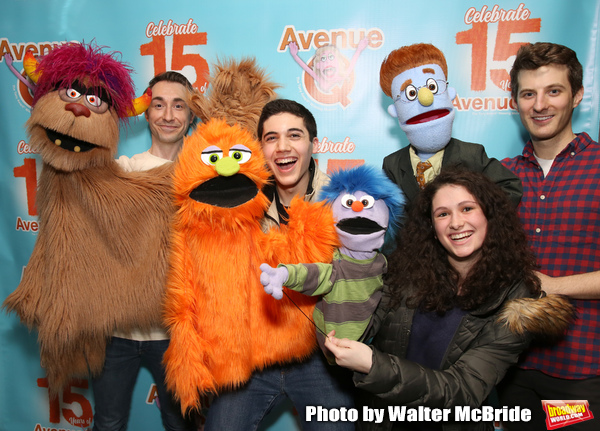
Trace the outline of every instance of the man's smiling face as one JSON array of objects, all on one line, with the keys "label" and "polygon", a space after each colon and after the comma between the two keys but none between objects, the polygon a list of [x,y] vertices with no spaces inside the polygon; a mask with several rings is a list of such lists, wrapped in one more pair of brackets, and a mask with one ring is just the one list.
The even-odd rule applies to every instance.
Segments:
[{"label": "man's smiling face", "polygon": [[152,88],[152,102],[145,114],[151,132],[152,140],[164,144],[175,144],[180,145],[187,133],[193,119],[193,116],[187,104],[187,90],[183,85],[177,82],[165,81],[159,81]]},{"label": "man's smiling face", "polygon": [[273,174],[279,188],[297,190],[304,196],[309,180],[309,167],[316,138],[311,141],[309,134],[302,118],[287,112],[283,112],[269,117],[264,123],[261,139],[263,152],[269,168]]},{"label": "man's smiling face", "polygon": [[581,102],[583,95],[583,88],[573,95],[568,78],[568,72],[566,66],[554,65],[547,65],[534,70],[522,70],[518,76],[518,82],[517,107],[522,123],[529,133],[534,145],[541,145],[555,147],[559,150],[563,148],[573,139],[573,135],[571,123],[573,109]]}]

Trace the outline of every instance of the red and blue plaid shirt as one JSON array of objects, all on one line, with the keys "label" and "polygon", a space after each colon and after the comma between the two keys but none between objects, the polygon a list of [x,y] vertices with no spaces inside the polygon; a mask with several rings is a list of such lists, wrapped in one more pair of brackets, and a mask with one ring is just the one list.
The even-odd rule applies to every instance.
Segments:
[{"label": "red and blue plaid shirt", "polygon": [[[536,255],[541,271],[550,276],[563,276],[600,270],[600,145],[592,140],[586,133],[581,133],[556,157],[546,178],[534,156],[531,141],[526,144],[522,155],[501,162],[519,177],[523,184],[523,195],[519,208],[519,215]],[[578,310],[576,320],[571,324],[567,336],[560,342],[547,348],[533,347],[523,356],[520,367],[530,369],[536,369],[555,377],[571,379],[579,379],[600,375],[600,301],[571,300]]]}]

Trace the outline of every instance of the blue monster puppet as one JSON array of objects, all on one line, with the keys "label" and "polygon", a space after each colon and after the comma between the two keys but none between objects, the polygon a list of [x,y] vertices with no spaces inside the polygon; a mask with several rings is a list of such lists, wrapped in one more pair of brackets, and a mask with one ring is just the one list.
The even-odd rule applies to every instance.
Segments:
[{"label": "blue monster puppet", "polygon": [[325,335],[335,329],[337,337],[361,341],[371,324],[373,314],[382,296],[383,276],[387,270],[387,260],[379,250],[383,247],[387,250],[392,248],[400,219],[403,214],[405,198],[402,192],[381,170],[364,165],[347,170],[341,170],[332,175],[330,182],[322,191],[320,198],[331,204],[337,232],[342,245],[335,251],[333,263],[295,264],[281,264],[274,268],[265,263],[260,266],[262,273],[260,279],[267,293],[280,300],[283,295],[282,285],[310,296],[323,295],[314,310],[313,317],[318,329],[317,338],[322,350],[327,354],[324,345]]}]

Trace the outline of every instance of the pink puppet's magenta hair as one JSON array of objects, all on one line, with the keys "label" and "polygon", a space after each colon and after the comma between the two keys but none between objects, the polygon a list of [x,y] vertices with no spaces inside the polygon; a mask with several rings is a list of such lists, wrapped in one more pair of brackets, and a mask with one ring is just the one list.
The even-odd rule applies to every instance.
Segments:
[{"label": "pink puppet's magenta hair", "polygon": [[102,87],[108,92],[112,106],[120,119],[126,120],[128,112],[133,108],[133,101],[135,97],[134,85],[130,75],[132,68],[117,59],[118,52],[103,53],[101,48],[93,43],[89,44],[70,42],[55,48],[41,59],[35,71],[41,73],[34,96],[33,106],[44,95],[59,88],[65,88],[71,86],[76,80],[84,83],[89,87]]}]

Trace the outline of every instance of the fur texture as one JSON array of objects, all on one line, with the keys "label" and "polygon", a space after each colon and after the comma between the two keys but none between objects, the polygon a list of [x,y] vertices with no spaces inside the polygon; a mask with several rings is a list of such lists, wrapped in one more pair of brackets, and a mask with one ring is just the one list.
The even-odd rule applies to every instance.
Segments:
[{"label": "fur texture", "polygon": [[212,118],[218,118],[225,119],[230,125],[237,124],[249,131],[255,136],[258,122],[263,106],[277,96],[275,91],[279,86],[268,79],[266,72],[257,66],[255,59],[251,58],[246,58],[239,61],[231,59],[220,61],[215,65],[213,73],[209,79],[209,94],[205,96],[197,92],[192,96],[190,106],[195,115],[203,122],[207,122]]},{"label": "fur texture", "polygon": [[[37,329],[42,366],[47,370],[50,391],[57,394],[71,377],[85,377],[100,372],[103,366],[106,341],[115,330],[143,329],[160,325],[162,297],[166,281],[169,226],[174,211],[171,180],[172,166],[161,167],[147,172],[128,173],[119,168],[113,157],[116,152],[119,136],[119,114],[113,107],[102,113],[92,113],[88,116],[75,114],[57,94],[62,85],[70,84],[47,75],[43,74],[57,84],[38,98],[27,124],[30,146],[41,154],[43,165],[38,184],[37,203],[40,227],[34,248],[20,284],[2,305],[8,310],[16,312],[27,327]],[[104,61],[82,66],[79,57],[53,51],[51,58],[60,58],[63,63],[71,58],[77,70],[84,70],[76,77],[85,81],[89,72],[101,78],[95,83],[107,91],[130,70],[111,61],[111,68],[99,72],[96,68],[106,65]],[[74,47],[70,44],[54,50],[72,53]],[[90,53],[83,46],[75,49]]]},{"label": "fur texture", "polygon": [[103,364],[105,343],[116,329],[148,328],[161,324],[161,302],[167,273],[168,225],[173,212],[170,196],[169,169],[161,168],[145,173],[128,174],[120,171],[116,165],[68,173],[44,165],[40,180],[38,205],[40,228],[33,252],[18,288],[5,300],[4,305],[9,311],[15,311],[29,328],[37,328],[42,366],[46,369],[51,389],[57,391],[72,377],[83,377],[100,372]]},{"label": "fur texture", "polygon": [[575,314],[574,308],[567,298],[561,295],[550,295],[539,298],[520,298],[509,301],[504,307],[498,317],[498,321],[503,322],[514,334],[524,335],[528,333],[532,334],[535,338],[544,339],[556,339],[562,337],[565,333]]},{"label": "fur texture", "polygon": [[[168,386],[180,400],[183,410],[200,407],[200,394],[235,387],[247,381],[253,370],[308,356],[316,346],[314,328],[309,320],[288,300],[277,301],[265,293],[261,284],[259,265],[265,261],[273,266],[280,262],[307,262],[330,261],[337,243],[332,214],[329,207],[322,203],[312,204],[295,198],[289,210],[289,224],[266,234],[261,231],[260,221],[270,202],[261,191],[270,176],[259,144],[248,131],[237,125],[229,126],[225,121],[213,119],[202,125],[185,141],[174,174],[175,197],[178,208],[172,234],[172,265],[168,281],[165,309],[165,315],[171,338],[170,346],[165,356]],[[219,164],[233,161],[225,160],[235,144],[251,150],[251,159],[239,164],[239,173],[228,177],[219,176]],[[209,204],[198,198],[198,194],[238,197],[244,190],[228,186],[243,180],[248,185],[247,200],[232,207],[226,206],[226,199],[219,198],[220,205]],[[291,291],[290,295],[307,316],[312,314],[316,299]],[[221,150],[224,158],[214,165],[203,160],[203,152]]]},{"label": "fur texture", "polygon": [[[113,164],[117,149],[119,137],[119,120],[114,111],[110,110],[100,115],[96,114],[89,117],[82,116],[76,117],[64,109],[65,104],[60,98],[57,91],[46,94],[36,105],[26,125],[30,143],[33,150],[40,154],[44,163],[60,171],[70,172],[106,166]],[[77,152],[70,150],[76,146],[91,148],[89,150]],[[61,139],[62,145],[56,145],[53,133]]]}]

